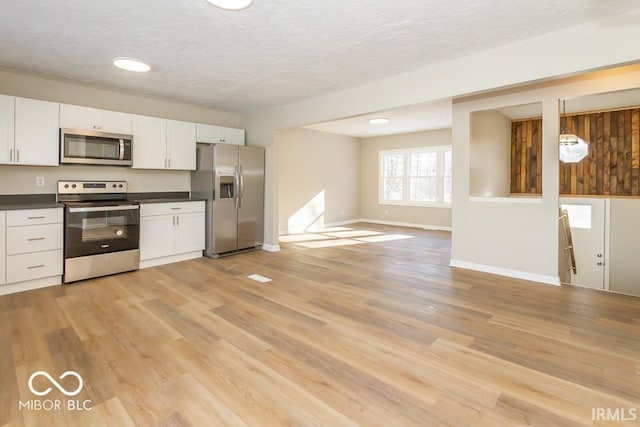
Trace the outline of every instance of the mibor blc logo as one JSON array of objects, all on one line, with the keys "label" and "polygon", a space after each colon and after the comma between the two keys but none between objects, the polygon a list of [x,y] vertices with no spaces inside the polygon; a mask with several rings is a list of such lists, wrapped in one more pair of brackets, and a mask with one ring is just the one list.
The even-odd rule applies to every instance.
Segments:
[{"label": "mibor blc logo", "polygon": [[[83,378],[77,372],[69,370],[61,374],[57,380],[45,371],[37,371],[31,374],[28,381],[28,387],[31,393],[40,397],[48,395],[53,389],[51,386],[41,389],[35,388],[34,383],[35,379],[39,377],[43,377],[47,379],[50,384],[66,396],[71,397],[78,395],[82,391],[84,384]],[[24,409],[34,411],[59,411],[63,410],[76,411],[84,411],[91,410],[91,400],[73,400],[47,399],[45,400],[35,399],[24,401],[19,401],[19,410]],[[57,381],[71,376],[77,380],[77,385],[75,389],[68,390]]]}]

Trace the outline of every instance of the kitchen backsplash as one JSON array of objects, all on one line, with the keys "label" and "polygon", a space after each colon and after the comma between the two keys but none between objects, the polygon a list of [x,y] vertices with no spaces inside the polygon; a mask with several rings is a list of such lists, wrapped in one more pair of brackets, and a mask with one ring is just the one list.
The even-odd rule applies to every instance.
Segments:
[{"label": "kitchen backsplash", "polygon": [[[57,180],[128,180],[129,192],[186,191],[190,191],[190,171],[139,170],[124,167],[74,166],[44,167],[16,166],[0,166],[0,194],[45,194],[57,193]],[[44,186],[37,186],[37,177],[44,177]]]}]

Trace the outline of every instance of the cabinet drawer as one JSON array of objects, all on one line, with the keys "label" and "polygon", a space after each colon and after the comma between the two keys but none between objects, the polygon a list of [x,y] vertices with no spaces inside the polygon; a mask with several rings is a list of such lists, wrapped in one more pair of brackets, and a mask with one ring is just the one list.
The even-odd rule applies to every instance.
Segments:
[{"label": "cabinet drawer", "polygon": [[55,223],[59,224],[63,223],[63,208],[52,208],[48,209],[37,209],[19,210],[7,211],[7,227],[21,226],[26,225],[51,224]]},{"label": "cabinet drawer", "polygon": [[11,255],[45,251],[58,249],[62,249],[63,245],[63,224],[44,224],[40,225],[7,228],[7,254]]},{"label": "cabinet drawer", "polygon": [[63,267],[63,250],[58,250],[7,256],[7,266],[6,271],[7,283],[13,283],[60,275],[61,275]]},{"label": "cabinet drawer", "polygon": [[205,201],[194,201],[192,202],[159,203],[141,203],[140,214],[142,217],[160,215],[177,215],[185,213],[190,213],[205,212]]}]

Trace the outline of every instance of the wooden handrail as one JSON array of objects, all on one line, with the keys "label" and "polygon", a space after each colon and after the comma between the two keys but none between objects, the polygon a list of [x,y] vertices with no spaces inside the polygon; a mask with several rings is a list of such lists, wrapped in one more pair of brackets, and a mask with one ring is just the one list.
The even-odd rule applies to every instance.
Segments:
[{"label": "wooden handrail", "polygon": [[562,209],[559,221],[562,221],[562,227],[565,237],[568,246],[564,248],[569,254],[569,267],[573,273],[573,274],[577,274],[577,269],[571,231],[568,212],[566,209]]}]

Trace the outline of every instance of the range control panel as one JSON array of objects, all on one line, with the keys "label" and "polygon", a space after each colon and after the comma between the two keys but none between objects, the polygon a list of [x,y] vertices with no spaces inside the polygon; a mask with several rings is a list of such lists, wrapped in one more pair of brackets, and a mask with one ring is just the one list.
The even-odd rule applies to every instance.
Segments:
[{"label": "range control panel", "polygon": [[97,194],[120,193],[127,193],[127,181],[58,181],[58,194]]}]

